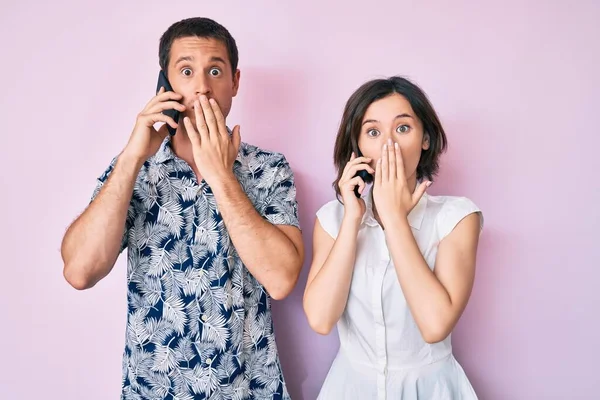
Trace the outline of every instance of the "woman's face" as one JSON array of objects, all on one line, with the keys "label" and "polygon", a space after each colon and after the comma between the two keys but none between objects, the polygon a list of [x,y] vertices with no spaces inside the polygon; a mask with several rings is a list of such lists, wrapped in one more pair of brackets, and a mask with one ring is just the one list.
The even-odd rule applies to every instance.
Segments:
[{"label": "woman's face", "polygon": [[364,156],[372,159],[370,166],[374,169],[377,161],[381,157],[383,145],[391,139],[392,143],[398,143],[402,154],[406,177],[409,182],[416,181],[416,171],[421,155],[421,151],[429,148],[429,138],[424,134],[422,124],[415,114],[408,100],[401,95],[395,93],[371,103],[366,111],[358,138],[358,146]]}]

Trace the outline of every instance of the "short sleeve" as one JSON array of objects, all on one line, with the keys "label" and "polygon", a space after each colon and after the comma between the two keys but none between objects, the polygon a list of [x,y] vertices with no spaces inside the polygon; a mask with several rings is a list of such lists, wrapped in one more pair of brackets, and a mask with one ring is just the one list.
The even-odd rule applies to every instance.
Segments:
[{"label": "short sleeve", "polygon": [[342,204],[338,200],[334,200],[324,205],[317,211],[316,215],[318,219],[320,224],[323,228],[332,238],[336,239],[339,233],[341,226],[341,222],[343,218],[344,209]]},{"label": "short sleeve", "polygon": [[441,240],[451,233],[453,229],[457,226],[459,222],[472,213],[480,213],[480,233],[483,228],[483,216],[482,212],[474,202],[465,197],[454,197],[448,199],[444,204],[437,221],[437,229],[439,233],[439,240]]},{"label": "short sleeve", "polygon": [[[129,232],[133,224],[135,216],[133,202],[130,202],[129,206],[124,230],[123,235],[121,242],[121,246],[119,252],[120,254],[128,245],[128,240]],[[104,185],[108,179],[113,170],[117,160],[117,157],[114,157],[107,169],[97,178],[97,183],[90,200],[90,204],[97,197],[101,189]]]},{"label": "short sleeve", "polygon": [[298,216],[298,206],[296,196],[296,189],[293,171],[283,155],[276,168],[276,174],[268,195],[262,207],[262,215],[271,223],[275,225],[291,225],[300,228]]}]

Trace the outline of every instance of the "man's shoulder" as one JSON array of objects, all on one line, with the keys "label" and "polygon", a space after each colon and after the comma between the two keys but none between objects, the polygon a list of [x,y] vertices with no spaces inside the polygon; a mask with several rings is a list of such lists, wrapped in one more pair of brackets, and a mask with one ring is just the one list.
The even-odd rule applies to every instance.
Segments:
[{"label": "man's shoulder", "polygon": [[261,164],[268,163],[270,164],[287,163],[286,157],[283,153],[259,147],[259,146],[244,142],[241,142],[240,145],[238,161],[245,162],[251,162],[256,163],[257,161]]}]

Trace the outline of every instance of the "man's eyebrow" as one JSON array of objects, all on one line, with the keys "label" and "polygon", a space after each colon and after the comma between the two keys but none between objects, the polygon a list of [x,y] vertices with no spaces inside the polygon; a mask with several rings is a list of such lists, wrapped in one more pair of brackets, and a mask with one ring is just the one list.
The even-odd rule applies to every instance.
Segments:
[{"label": "man's eyebrow", "polygon": [[211,57],[210,61],[213,62],[218,62],[224,64],[226,64],[226,62],[223,58],[216,56],[212,56],[214,57]]},{"label": "man's eyebrow", "polygon": [[176,60],[175,65],[183,61],[193,61],[193,57],[191,56],[181,56]]}]

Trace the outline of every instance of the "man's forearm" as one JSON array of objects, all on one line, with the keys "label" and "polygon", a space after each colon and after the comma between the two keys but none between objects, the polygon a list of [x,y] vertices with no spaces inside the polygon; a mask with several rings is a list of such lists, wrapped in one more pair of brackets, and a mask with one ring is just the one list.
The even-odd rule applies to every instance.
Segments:
[{"label": "man's forearm", "polygon": [[134,185],[142,162],[136,159],[128,157],[122,154],[116,162],[114,169],[94,200],[69,228],[63,240],[61,251],[64,264],[64,276],[71,285],[78,289],[85,289],[93,286],[110,272],[118,256]]},{"label": "man's forearm", "polygon": [[213,191],[224,222],[233,243],[240,257],[250,272],[266,289],[271,296],[276,299],[285,297],[289,292],[296,282],[302,261],[299,251],[291,240],[278,228],[261,217],[233,175],[213,187]]}]

